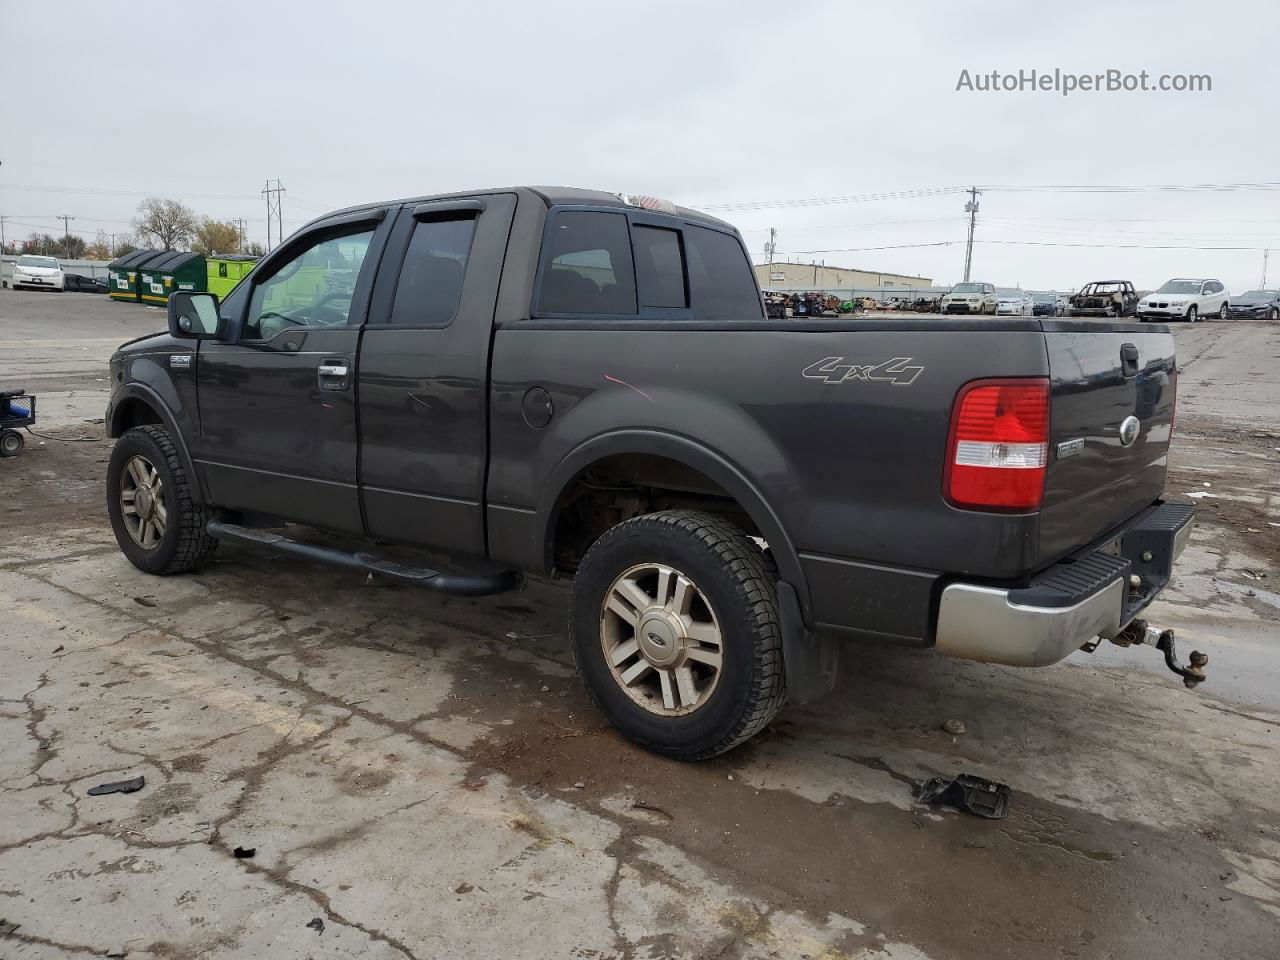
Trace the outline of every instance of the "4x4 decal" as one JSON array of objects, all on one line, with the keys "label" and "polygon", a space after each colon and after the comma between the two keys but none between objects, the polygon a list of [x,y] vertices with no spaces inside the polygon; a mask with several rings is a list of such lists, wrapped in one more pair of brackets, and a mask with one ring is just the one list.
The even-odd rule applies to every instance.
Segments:
[{"label": "4x4 decal", "polygon": [[853,380],[889,382],[898,386],[910,386],[926,368],[913,364],[913,358],[907,357],[894,358],[878,364],[858,364],[845,362],[845,357],[827,357],[810,365],[801,372],[805,378],[823,380],[828,383],[841,383]]}]

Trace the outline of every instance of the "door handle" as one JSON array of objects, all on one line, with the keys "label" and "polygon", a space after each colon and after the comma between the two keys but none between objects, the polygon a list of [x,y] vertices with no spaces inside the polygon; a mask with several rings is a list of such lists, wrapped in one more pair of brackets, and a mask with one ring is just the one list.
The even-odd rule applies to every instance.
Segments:
[{"label": "door handle", "polygon": [[348,390],[349,384],[350,364],[345,358],[325,358],[317,367],[317,377],[319,388],[323,391],[336,392]]}]

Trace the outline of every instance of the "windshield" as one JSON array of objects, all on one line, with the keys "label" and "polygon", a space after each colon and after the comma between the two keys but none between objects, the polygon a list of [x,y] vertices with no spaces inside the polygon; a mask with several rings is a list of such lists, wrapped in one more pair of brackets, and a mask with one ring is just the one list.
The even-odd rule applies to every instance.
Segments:
[{"label": "windshield", "polygon": [[961,283],[952,288],[951,293],[978,293],[982,292],[982,288],[980,284],[972,283]]},{"label": "windshield", "polygon": [[1262,300],[1271,299],[1277,296],[1277,292],[1268,290],[1252,290],[1241,295],[1240,299],[1253,299]]},{"label": "windshield", "polygon": [[1157,292],[1163,294],[1199,294],[1201,290],[1201,282],[1189,280],[1171,280],[1162,286]]},{"label": "windshield", "polygon": [[1117,283],[1094,283],[1086,286],[1082,292],[1089,294],[1099,294],[1119,292],[1123,289],[1121,284]]},{"label": "windshield", "polygon": [[1035,303],[1051,303],[1056,301],[1056,296],[1052,294],[1037,293],[1032,296]]},{"label": "windshield", "polygon": [[55,258],[36,256],[23,256],[18,259],[17,265],[23,267],[54,268],[58,268],[58,262]]}]

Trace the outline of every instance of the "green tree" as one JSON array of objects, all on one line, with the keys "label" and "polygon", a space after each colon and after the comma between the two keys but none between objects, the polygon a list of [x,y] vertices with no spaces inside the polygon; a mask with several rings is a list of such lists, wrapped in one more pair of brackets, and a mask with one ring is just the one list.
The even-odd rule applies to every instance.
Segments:
[{"label": "green tree", "polygon": [[235,223],[230,221],[218,221],[208,217],[204,217],[195,232],[191,250],[206,255],[210,255],[215,253],[232,254],[239,252],[239,232]]}]

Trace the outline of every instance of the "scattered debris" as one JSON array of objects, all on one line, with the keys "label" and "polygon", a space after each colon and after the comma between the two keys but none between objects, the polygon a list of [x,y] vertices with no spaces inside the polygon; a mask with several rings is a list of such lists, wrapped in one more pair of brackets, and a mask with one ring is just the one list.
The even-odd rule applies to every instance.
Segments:
[{"label": "scattered debris", "polygon": [[539,692],[546,693],[550,692],[550,687],[547,685],[542,685]]},{"label": "scattered debris", "polygon": [[1185,496],[1195,499],[1210,498],[1216,499],[1217,495],[1204,491],[1192,491],[1186,493]]},{"label": "scattered debris", "polygon": [[86,792],[91,796],[98,796],[119,793],[131,793],[142,789],[145,784],[145,776],[139,775],[138,777],[127,780],[105,783],[91,788]]},{"label": "scattered debris", "polygon": [[246,848],[238,846],[233,849],[233,856],[238,859],[244,859],[253,858],[256,853],[256,848]]},{"label": "scattered debris", "polygon": [[152,598],[148,596],[134,596],[133,598],[134,602],[142,606],[151,608],[157,606],[157,602]]},{"label": "scattered debris", "polygon": [[732,781],[734,781],[734,775],[730,774],[727,776],[727,780]]},{"label": "scattered debris", "polygon": [[960,719],[949,719],[942,724],[942,729],[946,732],[953,735],[960,735],[966,732],[965,724]]},{"label": "scattered debris", "polygon": [[65,649],[64,645],[59,644],[51,653],[56,654],[61,652]]},{"label": "scattered debris", "polygon": [[320,917],[315,917],[304,925],[308,928],[314,929],[318,935],[323,933],[325,926],[324,920]]},{"label": "scattered debris", "polygon": [[455,894],[466,894],[472,892],[474,888],[471,884],[464,882],[457,886],[454,890]]},{"label": "scattered debris", "polygon": [[631,804],[632,809],[654,813],[662,816],[669,820],[674,819],[670,813],[664,809],[656,805],[640,800],[633,800]]},{"label": "scattered debris", "polygon": [[577,782],[573,785],[575,789],[581,790],[585,788],[585,782]]},{"label": "scattered debris", "polygon": [[969,774],[961,774],[952,779],[937,777],[927,780],[920,788],[916,799],[925,804],[939,804],[954,807],[988,819],[1001,819],[1005,817],[1011,793],[1007,785]]},{"label": "scattered debris", "polygon": [[21,925],[20,923],[8,921],[6,918],[0,918],[0,936],[8,937],[18,929]]}]

